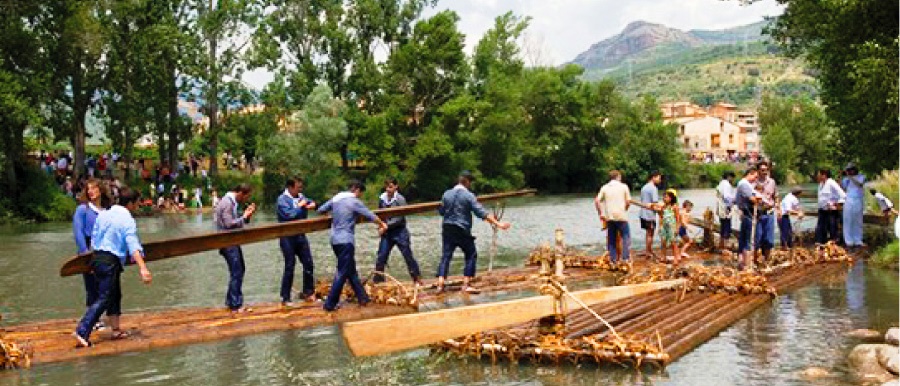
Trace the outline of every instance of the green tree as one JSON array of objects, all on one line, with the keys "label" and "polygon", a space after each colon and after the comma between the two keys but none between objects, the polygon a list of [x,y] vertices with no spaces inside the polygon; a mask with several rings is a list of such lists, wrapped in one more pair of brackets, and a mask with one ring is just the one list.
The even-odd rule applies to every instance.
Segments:
[{"label": "green tree", "polygon": [[338,168],[340,146],[347,137],[346,123],[342,117],[346,107],[342,101],[333,97],[330,88],[324,85],[315,87],[307,98],[303,109],[291,116],[286,129],[266,138],[263,144],[262,159],[266,166],[266,173],[270,176],[269,180],[277,181],[273,187],[267,185],[267,196],[274,197],[286,176],[305,176],[310,180],[315,180],[327,172]]},{"label": "green tree", "polygon": [[56,101],[50,107],[54,113],[61,113],[59,117],[68,119],[56,119],[49,121],[55,124],[54,130],[57,136],[70,139],[74,149],[74,164],[75,176],[80,175],[84,168],[86,133],[86,121],[88,113],[98,102],[97,94],[101,87],[105,76],[106,68],[103,58],[109,46],[98,17],[104,13],[104,3],[99,0],[54,0],[45,2],[43,10],[45,16],[37,25],[44,37],[41,47],[47,50],[52,64],[53,81],[50,90]]},{"label": "green tree", "polygon": [[203,46],[202,53],[196,53],[197,62],[190,74],[198,79],[203,86],[202,98],[204,103],[204,114],[210,119],[205,134],[208,138],[208,149],[210,157],[210,174],[216,175],[218,171],[218,144],[221,127],[219,122],[222,93],[229,80],[239,79],[248,65],[249,58],[247,52],[251,40],[250,31],[256,28],[262,15],[264,4],[262,0],[190,0],[189,13],[196,15],[196,19],[189,26],[200,40],[198,46]]},{"label": "green tree", "polygon": [[789,55],[805,57],[819,72],[817,77],[822,91],[821,96],[826,112],[837,127],[837,139],[842,161],[856,159],[864,170],[877,173],[885,169],[897,169],[900,158],[898,142],[898,83],[898,56],[900,29],[897,16],[900,11],[900,4],[895,1],[858,0],[840,1],[800,0],[778,0],[786,6],[784,14],[777,19],[771,34]]},{"label": "green tree", "polygon": [[834,166],[835,130],[822,108],[809,98],[794,98],[774,97],[765,95],[760,110],[761,142],[764,151],[776,165],[775,172],[784,175],[791,171],[807,176],[812,176],[818,168]]}]

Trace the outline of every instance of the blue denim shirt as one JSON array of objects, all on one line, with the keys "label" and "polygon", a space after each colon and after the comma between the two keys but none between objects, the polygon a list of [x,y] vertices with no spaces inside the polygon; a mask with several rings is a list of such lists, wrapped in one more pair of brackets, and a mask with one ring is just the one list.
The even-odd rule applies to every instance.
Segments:
[{"label": "blue denim shirt", "polygon": [[73,217],[73,232],[78,254],[83,254],[89,251],[91,247],[86,241],[91,238],[94,225],[100,210],[93,205],[85,203],[78,206]]},{"label": "blue denim shirt", "polygon": [[322,214],[331,212],[332,217],[330,241],[332,245],[349,244],[353,244],[355,240],[355,229],[356,221],[359,216],[363,216],[370,221],[374,221],[376,218],[375,214],[371,211],[351,192],[340,192],[320,207],[317,211]]},{"label": "blue denim shirt", "polygon": [[301,193],[295,198],[289,195],[286,190],[283,194],[278,197],[276,204],[276,212],[278,223],[305,219],[308,218],[308,210],[304,207],[297,207],[295,203],[305,199],[308,201],[312,201]]},{"label": "blue denim shirt", "polygon": [[443,224],[457,226],[469,232],[472,226],[472,214],[474,213],[478,218],[482,219],[486,218],[488,214],[484,207],[478,202],[474,194],[461,185],[456,185],[455,187],[445,192],[442,198],[441,204],[438,210],[443,217]]},{"label": "blue denim shirt", "polygon": [[108,210],[101,212],[97,217],[92,234],[92,247],[94,251],[106,251],[118,257],[123,266],[131,255],[136,251],[143,252],[143,248],[138,237],[136,223],[130,212],[125,208],[119,205],[114,205]]}]

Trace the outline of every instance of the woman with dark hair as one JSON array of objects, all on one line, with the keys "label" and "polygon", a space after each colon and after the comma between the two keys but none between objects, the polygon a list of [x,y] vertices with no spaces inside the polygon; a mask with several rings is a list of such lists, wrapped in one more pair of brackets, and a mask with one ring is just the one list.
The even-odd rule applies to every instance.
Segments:
[{"label": "woman with dark hair", "polygon": [[91,347],[90,337],[92,328],[104,312],[107,314],[112,331],[112,339],[124,339],[129,337],[129,333],[120,329],[121,297],[120,275],[129,257],[138,265],[141,279],[146,285],[152,281],[152,276],[143,259],[143,248],[138,237],[136,223],[130,212],[137,208],[140,194],[124,186],[121,191],[119,203],[110,207],[97,216],[96,223],[92,233],[92,248],[94,252],[91,259],[90,265],[97,282],[97,297],[89,306],[73,334],[77,343],[76,347]]},{"label": "woman with dark hair", "polygon": [[[76,209],[73,219],[73,233],[78,255],[90,252],[91,248],[91,235],[96,219],[100,212],[106,209],[109,205],[109,199],[104,197],[104,190],[99,180],[92,178],[86,181],[85,186],[79,199],[80,203]],[[82,275],[86,294],[86,306],[88,307],[97,299],[97,283],[93,273],[86,273]]]}]

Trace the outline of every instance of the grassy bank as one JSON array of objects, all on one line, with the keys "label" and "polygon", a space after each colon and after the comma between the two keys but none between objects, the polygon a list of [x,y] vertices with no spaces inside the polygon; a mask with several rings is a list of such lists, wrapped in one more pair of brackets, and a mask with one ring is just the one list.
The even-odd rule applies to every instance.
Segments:
[{"label": "grassy bank", "polygon": [[900,266],[900,245],[900,241],[895,240],[874,253],[870,259],[870,263],[876,266],[889,269],[896,271]]}]

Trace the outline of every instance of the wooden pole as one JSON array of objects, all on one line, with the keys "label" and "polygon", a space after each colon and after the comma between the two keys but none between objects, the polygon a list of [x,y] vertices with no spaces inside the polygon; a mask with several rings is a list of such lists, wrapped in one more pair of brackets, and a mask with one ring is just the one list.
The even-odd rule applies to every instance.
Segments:
[{"label": "wooden pole", "polygon": [[[322,216],[316,218],[289,222],[256,226],[230,231],[219,231],[190,236],[144,243],[145,262],[150,262],[238,245],[260,242],[281,237],[330,229],[331,216]],[[437,210],[441,203],[436,201],[397,207],[380,209],[372,211],[381,219],[397,216],[401,216]],[[60,269],[60,275],[64,277],[89,272],[89,264],[92,252],[73,257],[67,260]],[[532,189],[478,196],[478,200],[482,202],[494,201],[512,197],[531,195],[537,192]],[[364,218],[359,218],[357,222],[364,222]]]}]

